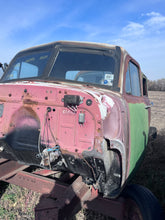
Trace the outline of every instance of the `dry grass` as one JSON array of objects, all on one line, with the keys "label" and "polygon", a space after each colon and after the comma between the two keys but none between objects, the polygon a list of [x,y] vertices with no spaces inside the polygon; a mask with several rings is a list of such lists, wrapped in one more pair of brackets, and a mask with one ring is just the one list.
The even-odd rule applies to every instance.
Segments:
[{"label": "dry grass", "polygon": [[0,219],[3,220],[30,220],[34,219],[34,209],[39,200],[40,195],[30,190],[24,189],[20,187],[14,185],[1,182],[1,190],[0,209]]},{"label": "dry grass", "polygon": [[[151,126],[155,126],[158,130],[158,134],[157,139],[149,141],[148,147],[145,158],[141,166],[136,175],[131,182],[142,184],[151,190],[156,196],[159,200],[165,211],[165,92],[153,92],[149,92],[150,99],[154,102],[154,106],[152,108],[152,115]],[[0,219],[7,220],[30,220],[34,219],[34,209],[39,200],[40,195],[29,190],[20,188],[20,187],[3,183],[0,183],[1,190],[0,197],[1,195],[0,206]],[[105,219],[109,220],[113,218],[106,218],[105,216],[86,210],[81,210],[73,219],[81,220],[86,219],[90,220],[97,219],[101,220]]]}]

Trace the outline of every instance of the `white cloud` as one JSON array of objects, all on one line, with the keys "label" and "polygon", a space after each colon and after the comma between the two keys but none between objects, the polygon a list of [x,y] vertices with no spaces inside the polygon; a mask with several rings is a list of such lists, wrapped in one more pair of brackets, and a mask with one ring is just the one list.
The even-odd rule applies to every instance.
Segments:
[{"label": "white cloud", "polygon": [[163,65],[165,56],[165,16],[155,11],[149,13],[143,14],[140,20],[142,22],[137,22],[131,21],[124,27],[122,29],[120,33],[116,39],[112,43],[123,46],[141,65],[142,69],[151,80],[163,78],[165,77],[165,73]]},{"label": "white cloud", "polygon": [[133,22],[129,22],[129,24],[122,29],[123,35],[124,37],[131,36],[139,36],[143,34],[144,32],[144,25],[139,23]]},{"label": "white cloud", "polygon": [[142,15],[145,16],[143,15],[151,16],[160,16],[160,13],[155,12],[152,12],[148,13]]},{"label": "white cloud", "polygon": [[146,18],[140,23],[135,22],[131,21],[126,26],[122,28],[122,37],[142,37],[151,35],[160,34],[160,32],[165,31],[165,16],[161,15],[160,13],[154,12],[149,12],[151,13],[142,14],[142,17]]},{"label": "white cloud", "polygon": [[150,18],[146,20],[144,24],[147,26],[148,26],[154,29],[159,30],[165,27],[165,16],[161,15],[160,13],[152,12],[150,13],[145,14],[149,17],[150,17]]}]

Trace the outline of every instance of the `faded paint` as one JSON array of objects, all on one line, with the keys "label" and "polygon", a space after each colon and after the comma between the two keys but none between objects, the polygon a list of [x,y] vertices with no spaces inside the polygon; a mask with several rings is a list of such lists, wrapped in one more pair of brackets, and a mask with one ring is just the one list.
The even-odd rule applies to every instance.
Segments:
[{"label": "faded paint", "polygon": [[139,103],[133,104],[129,103],[130,121],[130,137],[131,147],[130,168],[129,172],[130,174],[133,170],[135,168],[136,164],[140,158],[142,153],[147,145],[149,128],[148,127],[148,113],[146,109],[145,108],[145,104],[143,103]]},{"label": "faded paint", "polygon": [[[96,102],[95,98],[85,92],[81,92],[77,90],[68,90],[68,88],[63,86],[63,88],[56,86],[56,88],[51,88],[51,93],[46,91],[49,91],[48,83],[46,83],[45,91],[42,89],[45,87],[40,86],[38,91],[38,83],[36,88],[35,83],[26,85],[28,84],[23,84],[15,86],[10,84],[10,87],[4,89],[4,85],[0,87],[0,98],[6,96],[6,101],[4,104],[4,110],[2,118],[2,125],[6,127],[5,130],[1,128],[3,130],[3,134],[7,134],[12,129],[7,126],[11,123],[15,125],[15,118],[21,118],[22,113],[20,113],[20,108],[24,113],[25,117],[27,117],[26,109],[29,108],[28,112],[34,112],[33,114],[37,115],[34,118],[38,117],[38,120],[41,125],[41,134],[43,133],[45,121],[44,117],[47,111],[47,107],[51,107],[51,112],[48,113],[48,117],[50,118],[50,125],[54,135],[58,139],[57,143],[54,143],[51,137],[51,134],[49,134],[50,140],[48,141],[54,145],[58,143],[61,146],[66,150],[74,152],[77,147],[80,154],[89,147],[94,147],[94,136],[98,136],[102,135],[97,131],[101,128],[99,123],[95,123],[101,120],[100,115],[101,113]],[[66,89],[68,94],[80,95],[84,97],[84,101],[78,106],[76,114],[75,114],[65,107],[62,101]],[[85,122],[82,126],[78,124],[78,114],[83,111],[85,115]],[[87,107],[86,103],[87,98],[92,100],[92,105]],[[26,88],[29,94],[28,99],[26,93],[23,97],[22,95],[25,88]],[[7,94],[13,90],[11,100]],[[13,111],[13,109],[16,113],[17,117]],[[10,111],[5,110],[10,108]],[[46,96],[48,99],[44,100]],[[10,89],[10,91],[6,90]],[[6,121],[4,124],[4,120]]]}]

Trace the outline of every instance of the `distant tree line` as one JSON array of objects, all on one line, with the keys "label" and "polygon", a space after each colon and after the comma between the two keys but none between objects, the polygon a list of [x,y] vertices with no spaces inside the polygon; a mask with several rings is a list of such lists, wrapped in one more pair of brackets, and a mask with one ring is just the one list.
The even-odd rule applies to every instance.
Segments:
[{"label": "distant tree line", "polygon": [[148,80],[148,90],[155,91],[165,91],[165,77],[164,79],[160,79],[155,81]]}]

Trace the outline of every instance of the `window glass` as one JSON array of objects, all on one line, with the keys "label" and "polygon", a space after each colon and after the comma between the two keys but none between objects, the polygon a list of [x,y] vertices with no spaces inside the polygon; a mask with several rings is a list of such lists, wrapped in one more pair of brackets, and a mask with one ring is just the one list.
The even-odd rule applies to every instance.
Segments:
[{"label": "window glass", "polygon": [[138,67],[134,64],[131,62],[130,63],[130,71],[131,83],[132,95],[136,96],[140,96],[141,95],[140,88],[140,83],[139,74]]},{"label": "window glass", "polygon": [[129,62],[128,67],[126,74],[125,88],[125,92],[128,94],[130,94],[136,96],[140,96],[141,94],[140,86],[139,71],[137,66],[131,62]]},{"label": "window glass", "polygon": [[19,63],[15,64],[15,65],[12,71],[11,70],[10,79],[14,79],[18,78],[20,66],[20,63]]},{"label": "window glass", "polygon": [[88,52],[84,51],[80,52],[74,51],[60,51],[57,57],[53,68],[50,74],[50,78],[53,78],[61,80],[74,80],[74,81],[90,83],[108,86],[114,87],[115,69],[115,61],[114,57],[109,56],[102,53],[98,53],[94,52],[94,53],[88,51]]},{"label": "window glass", "polygon": [[128,68],[127,71],[126,76],[125,89],[126,93],[131,94],[131,84],[130,77],[129,66],[128,64]]},{"label": "window glass", "polygon": [[46,52],[46,51],[44,52],[37,52],[33,53],[25,54],[21,56],[16,57],[8,68],[5,74],[2,79],[3,81],[17,79],[26,78],[37,77],[42,75],[48,61],[49,55],[50,57],[50,52]]},{"label": "window glass", "polygon": [[73,80],[81,82],[85,82],[97,84],[113,86],[114,74],[110,73],[112,72],[102,71],[67,71],[66,74],[65,78],[68,80]]},{"label": "window glass", "polygon": [[79,71],[75,70],[76,71],[67,71],[66,74],[65,79],[70,80],[74,80]]}]

